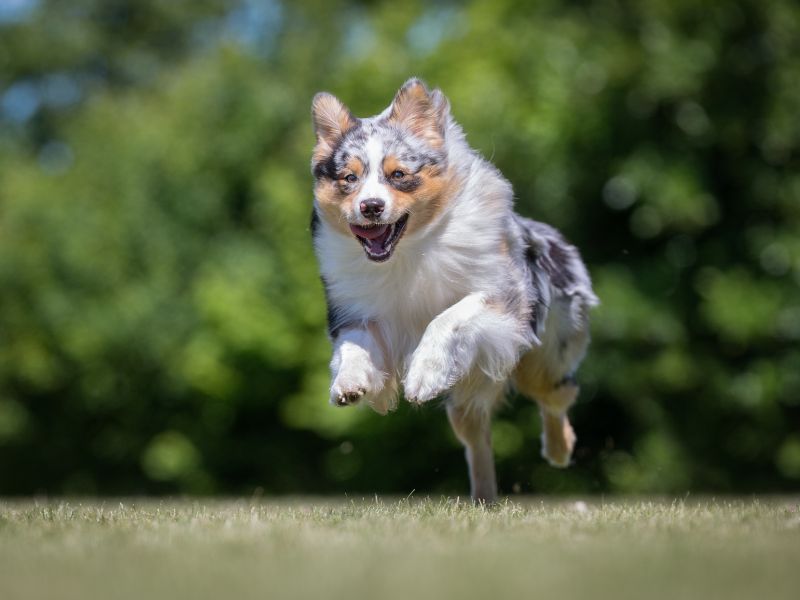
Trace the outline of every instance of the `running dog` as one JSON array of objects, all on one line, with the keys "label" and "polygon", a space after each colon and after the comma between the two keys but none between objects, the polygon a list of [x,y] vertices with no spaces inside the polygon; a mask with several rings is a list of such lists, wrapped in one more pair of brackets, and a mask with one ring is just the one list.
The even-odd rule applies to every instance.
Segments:
[{"label": "running dog", "polygon": [[356,118],[335,96],[321,92],[313,99],[312,114],[316,140],[311,167],[315,179],[312,236],[326,294],[329,334],[333,344],[331,402],[338,407],[365,402],[382,415],[396,407],[401,388],[408,402],[419,405],[445,396],[449,422],[465,448],[473,499],[490,503],[498,496],[491,442],[491,416],[510,386],[538,403],[543,421],[542,454],[553,466],[568,466],[576,439],[566,412],[579,395],[574,373],[585,354],[589,340],[588,311],[598,302],[579,252],[552,227],[515,214],[512,187],[502,174],[468,145],[462,130],[450,114],[449,102],[439,89],[429,90],[423,82],[413,78],[403,85],[388,108],[373,118]]}]

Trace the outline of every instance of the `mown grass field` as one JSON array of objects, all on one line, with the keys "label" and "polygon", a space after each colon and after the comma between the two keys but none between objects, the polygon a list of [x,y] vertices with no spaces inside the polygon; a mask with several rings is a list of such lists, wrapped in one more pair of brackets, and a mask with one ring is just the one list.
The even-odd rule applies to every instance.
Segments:
[{"label": "mown grass field", "polygon": [[455,500],[370,500],[292,499],[248,501],[0,501],[0,599],[25,599],[294,598],[530,598],[741,598],[765,600],[800,597],[800,498],[657,501],[630,499],[572,501],[528,499],[486,508]]}]

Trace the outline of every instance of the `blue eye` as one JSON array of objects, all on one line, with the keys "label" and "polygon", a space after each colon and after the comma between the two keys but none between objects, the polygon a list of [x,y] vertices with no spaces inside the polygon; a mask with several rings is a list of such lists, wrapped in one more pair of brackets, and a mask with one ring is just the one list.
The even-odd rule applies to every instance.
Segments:
[{"label": "blue eye", "polygon": [[393,179],[402,179],[405,175],[404,171],[398,170],[394,170],[391,175]]},{"label": "blue eye", "polygon": [[349,183],[353,183],[357,181],[358,177],[354,174],[350,173],[344,177],[345,181]]}]

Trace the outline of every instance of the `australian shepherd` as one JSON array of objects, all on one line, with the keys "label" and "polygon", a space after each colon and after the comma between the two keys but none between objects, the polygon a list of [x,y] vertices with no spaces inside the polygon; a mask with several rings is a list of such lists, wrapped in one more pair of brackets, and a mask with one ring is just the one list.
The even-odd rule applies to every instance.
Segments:
[{"label": "australian shepherd", "polygon": [[465,447],[473,499],[490,502],[497,498],[497,485],[491,445],[491,416],[510,387],[538,403],[543,421],[542,454],[553,466],[568,466],[576,439],[566,413],[578,395],[575,373],[589,342],[588,311],[598,302],[579,252],[552,227],[515,214],[512,187],[502,174],[467,144],[464,133],[450,114],[449,102],[439,89],[429,90],[423,82],[413,78],[403,85],[388,108],[372,118],[357,118],[334,96],[323,92],[314,97],[312,111],[316,140],[312,161],[315,198],[312,222],[313,240],[326,293],[329,333],[332,343],[330,402],[341,407],[364,402],[382,415],[396,407],[401,387],[406,401],[419,405],[443,396],[454,432]]}]

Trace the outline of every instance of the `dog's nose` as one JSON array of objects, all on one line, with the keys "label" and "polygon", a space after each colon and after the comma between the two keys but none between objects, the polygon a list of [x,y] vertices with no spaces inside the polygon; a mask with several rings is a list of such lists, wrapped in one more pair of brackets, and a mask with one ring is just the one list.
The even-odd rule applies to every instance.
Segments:
[{"label": "dog's nose", "polygon": [[361,201],[360,206],[361,213],[366,217],[371,219],[378,218],[382,213],[386,204],[383,200],[374,198]]}]

